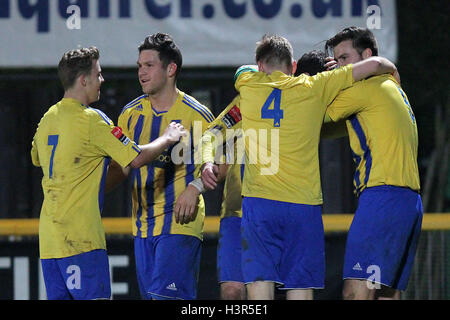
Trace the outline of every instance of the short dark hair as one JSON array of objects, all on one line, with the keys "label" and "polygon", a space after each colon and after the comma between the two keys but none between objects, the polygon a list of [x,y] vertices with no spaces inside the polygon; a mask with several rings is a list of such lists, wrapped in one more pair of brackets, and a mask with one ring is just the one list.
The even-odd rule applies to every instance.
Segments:
[{"label": "short dark hair", "polygon": [[327,55],[322,51],[318,50],[314,50],[304,54],[298,61],[297,64],[297,69],[295,73],[295,77],[299,75],[306,72],[311,76],[313,76],[321,72],[326,71],[326,67],[325,67]]},{"label": "short dark hair", "polygon": [[99,59],[100,55],[99,51],[96,47],[92,46],[91,47],[71,50],[65,53],[61,59],[58,66],[58,75],[64,89],[65,90],[72,88],[75,83],[76,79],[81,75],[90,75],[94,61]]},{"label": "short dark hair", "polygon": [[375,37],[369,29],[352,26],[344,29],[326,42],[325,47],[325,52],[332,54],[332,50],[339,44],[344,41],[348,40],[352,40],[353,46],[358,52],[360,55],[367,48],[371,49],[372,53],[372,56],[378,56],[378,45]]},{"label": "short dark hair", "polygon": [[181,70],[182,64],[182,55],[180,50],[170,35],[163,33],[156,33],[146,37],[143,43],[138,47],[139,53],[145,50],[154,50],[158,52],[160,60],[162,61],[164,69],[171,63],[175,63],[177,66],[175,77],[176,79]]},{"label": "short dark hair", "polygon": [[257,42],[256,55],[256,62],[262,62],[274,66],[280,65],[284,65],[290,68],[292,67],[293,54],[293,50],[292,46],[286,38],[276,35],[264,35],[261,40]]}]

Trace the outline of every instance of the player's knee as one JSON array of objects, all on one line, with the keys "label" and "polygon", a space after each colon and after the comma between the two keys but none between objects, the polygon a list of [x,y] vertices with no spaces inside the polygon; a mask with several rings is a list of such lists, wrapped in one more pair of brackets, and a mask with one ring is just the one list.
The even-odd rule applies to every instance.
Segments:
[{"label": "player's knee", "polygon": [[221,288],[221,299],[224,300],[244,300],[246,297],[246,289],[244,284],[243,283],[233,282],[225,282],[227,283],[222,283]]},{"label": "player's knee", "polygon": [[342,290],[342,296],[343,300],[354,300],[356,297],[356,293],[353,287],[344,285],[343,289]]}]

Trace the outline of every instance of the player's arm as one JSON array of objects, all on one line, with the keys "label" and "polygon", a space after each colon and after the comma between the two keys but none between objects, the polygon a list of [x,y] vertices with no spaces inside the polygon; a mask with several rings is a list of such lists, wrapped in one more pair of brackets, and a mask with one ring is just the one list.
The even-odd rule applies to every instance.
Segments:
[{"label": "player's arm", "polygon": [[201,177],[204,187],[209,190],[215,189],[220,181],[218,180],[219,168],[215,162],[217,154],[217,150],[219,150],[229,141],[234,140],[234,135],[230,136],[226,136],[226,130],[231,129],[240,130],[241,126],[240,101],[240,97],[236,96],[231,102],[208,128],[203,135],[201,140],[202,146],[202,156]]},{"label": "player's arm", "polygon": [[32,162],[34,166],[39,167],[40,165],[38,153],[35,141],[33,139],[32,143],[31,156]]},{"label": "player's arm", "polygon": [[176,123],[171,123],[168,127],[163,135],[149,144],[138,146],[140,153],[132,160],[128,166],[123,167],[118,163],[116,161],[112,160],[109,166],[107,174],[105,189],[107,193],[112,191],[127,178],[132,168],[139,168],[152,161],[171,145],[179,141],[180,137],[186,135],[183,127]]},{"label": "player's arm", "polygon": [[164,151],[172,145],[178,142],[182,137],[187,135],[187,133],[183,126],[179,123],[173,122],[168,125],[162,136],[159,137],[150,143],[145,145],[138,145],[141,151],[139,154],[130,164],[131,167],[136,169],[141,167],[152,161]]},{"label": "player's arm", "polygon": [[[201,178],[197,178],[189,184],[187,188],[183,191],[177,199],[176,203],[174,207],[174,214],[176,222],[182,224],[186,224],[195,220],[196,216],[195,215],[197,205],[200,194],[201,194],[207,191],[204,186]],[[225,179],[227,172],[229,166],[225,164],[218,164],[218,174],[217,178],[219,183]]]},{"label": "player's arm", "polygon": [[392,62],[385,58],[381,57],[372,57],[358,62],[353,65],[353,77],[355,81],[359,81],[367,78],[368,77],[373,76],[390,73],[391,74],[398,74],[396,66]]},{"label": "player's arm", "polygon": [[120,164],[113,160],[111,160],[111,161],[108,168],[106,179],[105,188],[105,192],[108,193],[112,191],[124,181],[128,177],[130,172],[130,166],[124,167],[123,168]]},{"label": "player's arm", "polygon": [[361,111],[366,107],[367,103],[366,101],[368,96],[370,96],[370,91],[367,87],[364,82],[360,82],[355,84],[355,85],[340,92],[329,106],[327,107],[324,121],[325,123],[329,122],[333,124],[339,123],[343,122],[351,116]]},{"label": "player's arm", "polygon": [[[173,211],[176,222],[182,224],[190,223],[196,219],[197,209],[197,205],[200,194],[206,191],[203,185],[200,176],[189,183],[185,190],[178,196]],[[199,151],[200,146],[202,146],[202,138],[197,141],[197,139],[194,144],[194,155],[195,171],[194,176],[198,176],[199,173],[203,155],[203,150]],[[214,116],[209,110],[208,113],[208,117],[200,117],[197,119],[192,119],[192,121],[202,121],[202,128],[206,128],[210,128],[213,123],[215,123]],[[207,129],[202,132],[202,136],[203,137],[205,133],[208,129]],[[208,119],[214,119],[211,121]]]}]

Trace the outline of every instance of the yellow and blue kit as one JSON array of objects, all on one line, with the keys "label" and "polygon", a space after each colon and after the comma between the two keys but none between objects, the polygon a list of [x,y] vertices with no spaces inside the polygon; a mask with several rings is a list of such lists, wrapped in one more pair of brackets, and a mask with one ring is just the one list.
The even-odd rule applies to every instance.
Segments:
[{"label": "yellow and blue kit", "polygon": [[417,161],[418,139],[416,118],[406,94],[391,75],[381,75],[364,80],[341,92],[327,110],[327,118],[337,121],[347,119],[346,124],[356,168],[354,182],[356,193],[359,197],[358,207],[348,233],[344,262],[343,279],[364,279],[400,290],[406,289],[412,268],[420,234],[423,214],[422,200],[419,194],[420,182]]},{"label": "yellow and blue kit", "polygon": [[151,105],[147,95],[139,97],[124,107],[118,121],[119,126],[123,128],[124,133],[139,144],[145,144],[153,141],[160,136],[171,122],[180,122],[190,134],[188,141],[183,140],[188,147],[188,163],[175,164],[171,158],[172,147],[166,150],[150,164],[138,169],[132,169],[132,218],[133,236],[144,238],[163,234],[181,234],[195,236],[201,240],[204,217],[204,202],[201,195],[199,202],[195,221],[182,225],[177,223],[173,217],[173,208],[178,197],[182,193],[198,172],[199,166],[195,164],[193,152],[196,143],[194,139],[196,135],[194,131],[198,130],[198,140],[210,122],[214,121],[214,116],[208,109],[192,97],[180,91],[174,105],[167,112],[157,112]]},{"label": "yellow and blue kit", "polygon": [[356,167],[354,182],[356,193],[360,194],[365,188],[381,185],[389,185],[409,188],[416,191],[420,190],[419,172],[417,163],[418,141],[417,123],[413,111],[406,95],[400,86],[391,75],[381,75],[357,82],[354,86],[343,91],[339,95],[327,109],[327,115],[335,122],[346,118],[347,129]]},{"label": "yellow and blue kit", "polygon": [[32,143],[31,155],[33,164],[42,168],[43,173],[42,186],[44,194],[44,199],[40,215],[39,232],[40,259],[63,258],[98,249],[106,249],[105,237],[100,215],[103,205],[104,186],[108,165],[111,157],[123,166],[127,166],[141,151],[135,143],[122,134],[116,135],[120,131],[106,115],[99,110],[88,107],[73,99],[65,98],[50,108],[41,119]]},{"label": "yellow and blue kit", "polygon": [[270,75],[260,72],[245,72],[239,75],[235,85],[240,94],[240,109],[242,116],[242,128],[244,133],[246,154],[243,187],[243,196],[263,198],[267,199],[294,203],[314,205],[323,204],[320,179],[318,149],[320,134],[326,108],[341,90],[350,87],[354,81],[352,74],[352,64],[332,71],[320,73],[312,77],[303,74],[298,77],[292,77],[277,71]]}]

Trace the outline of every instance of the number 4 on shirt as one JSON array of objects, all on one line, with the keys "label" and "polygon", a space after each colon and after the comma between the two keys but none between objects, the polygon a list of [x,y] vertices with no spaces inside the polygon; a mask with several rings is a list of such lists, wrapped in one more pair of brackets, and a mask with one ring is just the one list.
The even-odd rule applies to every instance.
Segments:
[{"label": "number 4 on shirt", "polygon": [[48,145],[53,147],[50,160],[49,171],[49,178],[52,179],[53,175],[53,162],[56,149],[57,145],[58,145],[59,135],[52,135],[48,136]]},{"label": "number 4 on shirt", "polygon": [[[280,122],[284,115],[283,110],[281,110],[281,90],[279,89],[274,89],[270,95],[269,96],[261,110],[261,118],[264,119],[273,119],[274,121],[274,127],[280,127]],[[270,109],[272,103],[273,101],[273,109]]]}]

